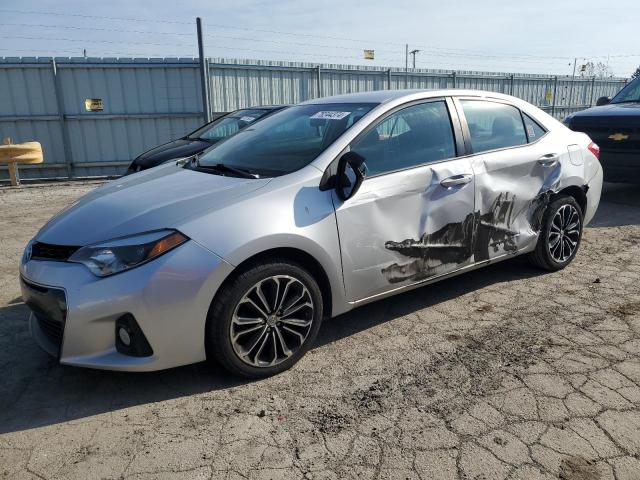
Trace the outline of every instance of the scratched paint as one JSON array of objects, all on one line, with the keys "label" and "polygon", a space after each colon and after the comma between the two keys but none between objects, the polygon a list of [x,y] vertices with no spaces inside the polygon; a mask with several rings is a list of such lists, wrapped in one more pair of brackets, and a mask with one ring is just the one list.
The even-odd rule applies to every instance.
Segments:
[{"label": "scratched paint", "polygon": [[514,213],[515,195],[503,191],[494,200],[489,211],[482,214],[478,211],[468,215],[463,222],[449,223],[433,233],[425,234],[419,239],[406,239],[400,242],[389,241],[385,243],[385,248],[399,253],[414,260],[409,262],[393,264],[381,270],[390,283],[397,283],[409,280],[414,281],[423,280],[439,273],[440,270],[448,266],[462,264],[473,257],[473,261],[481,261],[489,259],[490,250],[495,251],[514,252],[518,249],[515,240],[519,232],[512,230],[512,220]]}]

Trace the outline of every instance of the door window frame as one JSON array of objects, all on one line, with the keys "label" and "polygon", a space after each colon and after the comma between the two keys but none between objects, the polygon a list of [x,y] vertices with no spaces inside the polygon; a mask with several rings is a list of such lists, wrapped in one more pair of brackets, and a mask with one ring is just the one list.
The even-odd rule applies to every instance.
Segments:
[{"label": "door window frame", "polygon": [[[463,141],[466,153],[464,156],[480,155],[484,154],[526,147],[535,144],[545,137],[549,132],[535,117],[528,112],[524,112],[521,108],[506,100],[495,98],[485,98],[469,96],[453,96],[452,101],[456,109],[461,126],[464,139]],[[471,141],[471,137],[467,119],[463,109],[461,101],[479,101],[506,105],[516,109],[519,113],[523,128],[527,139],[527,143],[477,152],[474,152]],[[545,133],[534,141],[530,141],[524,121],[523,113],[530,117]]]},{"label": "door window frame", "polygon": [[340,153],[332,163],[336,163],[342,155],[351,150],[351,145],[357,142],[392,115],[407,108],[418,105],[437,102],[443,102],[448,112],[450,125],[454,143],[455,155],[449,158],[430,161],[426,161],[422,163],[406,167],[379,173],[374,175],[365,176],[364,181],[382,176],[405,171],[430,165],[450,161],[459,158],[464,155],[465,151],[464,139],[461,122],[454,104],[451,97],[443,96],[416,100],[399,105],[383,113],[374,120],[347,145]]}]

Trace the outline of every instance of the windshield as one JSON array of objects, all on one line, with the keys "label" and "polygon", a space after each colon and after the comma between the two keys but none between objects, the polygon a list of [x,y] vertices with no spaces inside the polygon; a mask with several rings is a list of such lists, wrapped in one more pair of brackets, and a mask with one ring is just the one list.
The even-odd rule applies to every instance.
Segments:
[{"label": "windshield", "polygon": [[192,139],[203,139],[215,142],[232,135],[244,128],[256,120],[273,111],[269,109],[257,109],[243,109],[234,112],[210,123],[189,134],[187,138]]},{"label": "windshield", "polygon": [[623,103],[640,102],[640,78],[637,78],[628,84],[612,99],[611,103]]},{"label": "windshield", "polygon": [[301,105],[288,108],[272,115],[218,144],[206,152],[199,160],[199,164],[204,167],[221,164],[244,170],[260,176],[274,176],[286,174],[297,170],[309,164],[352,125],[373,108],[377,104],[363,104],[348,103],[342,104]]}]

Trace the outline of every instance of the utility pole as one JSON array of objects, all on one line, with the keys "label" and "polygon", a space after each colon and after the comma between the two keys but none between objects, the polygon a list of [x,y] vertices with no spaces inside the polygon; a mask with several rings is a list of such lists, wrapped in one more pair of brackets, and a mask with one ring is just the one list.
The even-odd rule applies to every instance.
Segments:
[{"label": "utility pole", "polygon": [[201,18],[197,16],[196,20],[198,45],[199,61],[199,67],[201,80],[201,84],[203,108],[203,116],[206,124],[211,121],[211,117],[209,93],[209,87],[208,70],[205,57],[203,39],[203,30]]},{"label": "utility pole", "polygon": [[[568,106],[571,107],[572,105],[572,97],[575,79],[576,70],[577,62],[577,58],[574,58],[573,68],[572,79],[570,86],[568,98]],[[555,100],[554,98],[554,102],[555,104]]]},{"label": "utility pole", "polygon": [[413,57],[412,62],[413,68],[415,71],[416,65],[416,54],[421,51],[417,49],[415,49],[409,52]]},{"label": "utility pole", "polygon": [[408,62],[409,48],[407,43],[405,46],[405,88],[408,88]]}]

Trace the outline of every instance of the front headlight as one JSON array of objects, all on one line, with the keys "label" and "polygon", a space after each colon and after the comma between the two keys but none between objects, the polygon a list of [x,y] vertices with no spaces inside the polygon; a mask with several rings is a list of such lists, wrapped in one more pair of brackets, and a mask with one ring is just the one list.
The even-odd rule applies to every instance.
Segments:
[{"label": "front headlight", "polygon": [[136,267],[160,256],[187,241],[187,237],[174,230],[161,230],[117,239],[83,247],[78,250],[67,261],[84,264],[95,276],[104,277]]}]

